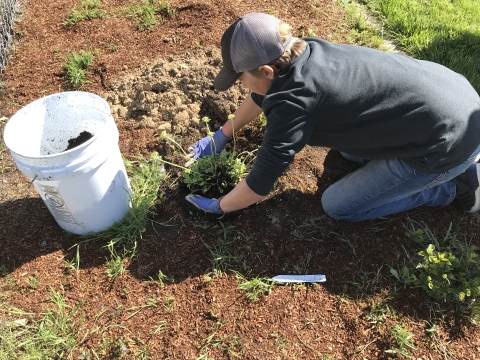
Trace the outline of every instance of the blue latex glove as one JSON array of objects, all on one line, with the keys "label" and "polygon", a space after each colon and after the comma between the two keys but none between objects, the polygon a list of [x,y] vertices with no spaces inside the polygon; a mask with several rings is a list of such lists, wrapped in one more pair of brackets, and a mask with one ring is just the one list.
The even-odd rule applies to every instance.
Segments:
[{"label": "blue latex glove", "polygon": [[186,200],[192,204],[197,208],[206,212],[208,212],[216,214],[224,214],[224,212],[220,209],[219,204],[221,198],[217,199],[212,199],[200,196],[201,195],[199,195],[190,194],[185,197]]},{"label": "blue latex glove", "polygon": [[224,149],[226,144],[231,138],[224,135],[221,128],[215,132],[213,136],[207,136],[197,142],[189,147],[190,156],[194,161],[201,157],[208,156],[215,154],[219,154]]}]

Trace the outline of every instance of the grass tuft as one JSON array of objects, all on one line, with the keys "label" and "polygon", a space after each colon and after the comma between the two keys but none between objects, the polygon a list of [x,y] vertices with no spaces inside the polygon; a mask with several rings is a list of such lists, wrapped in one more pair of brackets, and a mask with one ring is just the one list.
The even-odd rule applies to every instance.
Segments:
[{"label": "grass tuft", "polygon": [[129,177],[132,190],[131,207],[125,218],[108,229],[102,232],[95,234],[86,235],[87,241],[107,240],[117,245],[123,244],[129,247],[135,247],[137,240],[141,238],[146,229],[148,217],[155,214],[155,206],[163,201],[164,197],[159,192],[160,185],[168,178],[168,174],[164,171],[161,156],[153,152],[149,159],[147,160],[140,156],[135,158],[133,161],[125,160],[126,167]]},{"label": "grass tuft", "polygon": [[130,10],[130,16],[137,21],[137,29],[140,31],[154,30],[158,24],[157,15],[160,15],[160,24],[163,23],[164,19],[174,17],[176,14],[175,10],[171,7],[171,5],[168,0],[162,1],[164,0],[142,0],[142,2],[131,5]]},{"label": "grass tuft", "polygon": [[101,4],[100,0],[86,0],[82,2],[82,3],[80,8],[73,8],[70,13],[65,22],[70,25],[74,25],[80,21],[85,20],[90,20],[96,18],[104,18],[106,14],[105,10],[100,8]]},{"label": "grass tuft", "polygon": [[93,53],[81,50],[79,53],[73,52],[67,54],[67,63],[63,66],[66,73],[65,78],[68,87],[74,89],[78,89],[87,83],[88,68],[89,68],[93,61]]}]

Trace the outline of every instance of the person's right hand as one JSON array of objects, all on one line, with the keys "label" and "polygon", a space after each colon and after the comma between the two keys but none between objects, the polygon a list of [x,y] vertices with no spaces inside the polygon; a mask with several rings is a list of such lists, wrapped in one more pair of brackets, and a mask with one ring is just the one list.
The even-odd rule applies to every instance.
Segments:
[{"label": "person's right hand", "polygon": [[198,158],[215,154],[219,154],[225,147],[227,143],[231,138],[224,135],[221,128],[216,131],[213,136],[207,136],[197,142],[189,147],[188,150],[190,152],[188,156],[191,159],[184,165],[187,167],[191,166]]}]

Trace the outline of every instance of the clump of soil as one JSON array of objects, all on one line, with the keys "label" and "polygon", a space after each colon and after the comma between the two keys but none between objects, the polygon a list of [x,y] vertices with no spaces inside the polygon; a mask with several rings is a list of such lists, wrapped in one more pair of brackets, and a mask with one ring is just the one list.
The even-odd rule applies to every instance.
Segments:
[{"label": "clump of soil", "polygon": [[70,150],[86,142],[94,136],[94,135],[87,131],[83,131],[75,138],[69,139],[68,142],[69,145],[68,146],[64,151]]},{"label": "clump of soil", "polygon": [[213,121],[213,125],[217,128],[225,122],[229,114],[233,113],[249,92],[238,84],[224,92],[219,92],[214,89],[212,84],[215,76],[221,68],[221,56],[219,51],[215,49],[207,50],[187,51],[181,55],[171,56],[167,59],[162,59],[141,69],[136,73],[128,75],[113,82],[106,98],[111,107],[113,116],[117,119],[132,119],[137,121],[140,128],[147,128],[179,135],[188,133],[195,137],[200,137],[205,125],[200,119],[204,116],[209,116]]}]

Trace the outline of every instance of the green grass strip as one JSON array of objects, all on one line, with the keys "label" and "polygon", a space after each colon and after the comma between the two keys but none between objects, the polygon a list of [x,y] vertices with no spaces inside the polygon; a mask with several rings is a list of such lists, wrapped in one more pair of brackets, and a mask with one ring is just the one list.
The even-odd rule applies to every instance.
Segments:
[{"label": "green grass strip", "polygon": [[366,5],[383,19],[388,30],[400,48],[413,57],[436,62],[464,75],[472,84],[478,93],[480,90],[480,1],[476,0],[362,0]]}]

